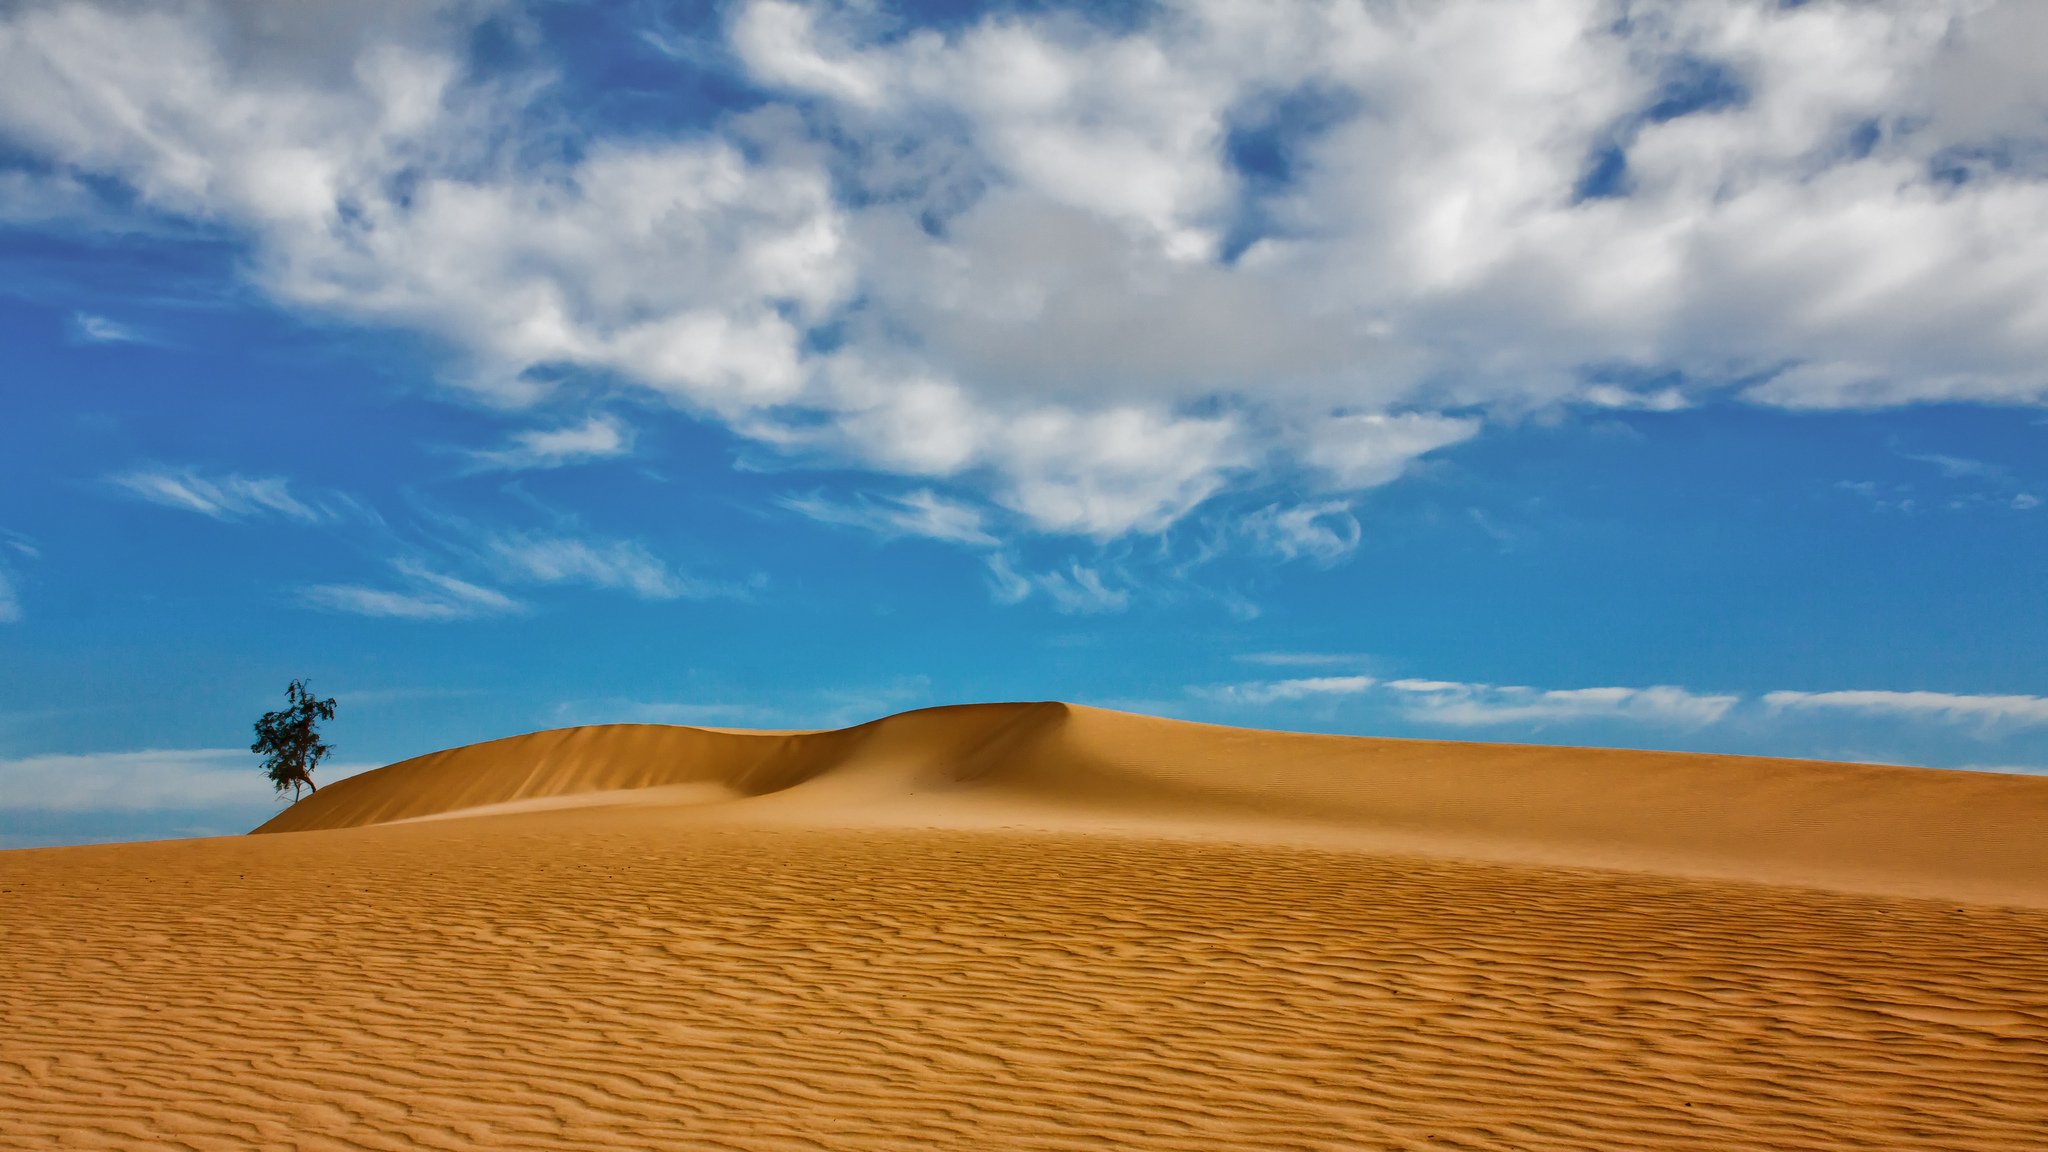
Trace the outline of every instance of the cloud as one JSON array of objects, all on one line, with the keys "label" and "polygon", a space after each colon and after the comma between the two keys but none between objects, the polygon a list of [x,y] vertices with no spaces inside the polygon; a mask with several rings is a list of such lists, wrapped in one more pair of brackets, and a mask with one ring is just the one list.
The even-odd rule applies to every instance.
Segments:
[{"label": "cloud", "polygon": [[[1615,720],[1670,726],[1700,727],[1719,721],[1741,701],[1736,695],[1703,695],[1672,686],[1551,689],[1410,678],[1386,681],[1362,674],[1266,680],[1190,688],[1192,694],[1221,703],[1240,705],[1288,704],[1313,699],[1370,696],[1375,706],[1392,706],[1410,721],[1463,727]],[[1288,653],[1285,660],[1263,659],[1254,662],[1281,664],[1299,661]]]},{"label": "cloud", "polygon": [[1372,676],[1354,675],[1299,678],[1257,682],[1198,689],[1197,694],[1222,703],[1259,705],[1292,702],[1315,698],[1359,695],[1371,689],[1377,682]]},{"label": "cloud", "polygon": [[1056,610],[1064,614],[1092,614],[1120,612],[1129,607],[1131,596],[1129,589],[1111,587],[1101,570],[1074,561],[1065,568],[1036,572],[1021,572],[1000,552],[987,558],[992,592],[999,603],[1017,604],[1035,595],[1044,595]]},{"label": "cloud", "polygon": [[149,343],[150,339],[136,329],[105,317],[79,311],[72,318],[71,330],[75,338],[83,342],[97,344],[136,343]]},{"label": "cloud", "polygon": [[[193,810],[268,800],[272,792],[252,753],[237,749],[181,749],[110,753],[46,755],[0,760],[0,810],[47,812]],[[322,785],[378,766],[370,763],[323,763],[315,772]]]},{"label": "cloud", "polygon": [[1334,563],[1354,551],[1362,540],[1362,530],[1347,501],[1326,501],[1292,506],[1271,505],[1246,515],[1239,523],[1239,529],[1262,549],[1286,559],[1307,558],[1326,565]]},{"label": "cloud", "polygon": [[681,577],[636,540],[584,538],[564,535],[509,533],[496,536],[488,543],[485,561],[508,580],[541,584],[570,584],[629,592],[640,599],[661,600],[710,597],[727,593],[722,588]]},{"label": "cloud", "polygon": [[[1467,727],[1613,720],[1699,728],[1722,721],[1738,708],[1761,708],[1771,715],[1789,712],[1844,713],[1895,720],[1978,725],[1990,729],[2048,725],[2048,698],[2022,695],[1969,695],[1922,691],[1773,691],[1751,699],[1737,694],[1698,693],[1675,685],[1558,689],[1414,678],[1379,680],[1362,674],[1258,681],[1189,688],[1191,694],[1221,703],[1255,705],[1296,702],[1312,698],[1371,695],[1377,703],[1390,705],[1411,721]],[[1237,657],[1241,661],[1280,667],[1351,663],[1356,657],[1310,653],[1255,653]]]},{"label": "cloud", "polygon": [[194,469],[146,468],[109,477],[109,482],[134,496],[152,503],[198,513],[217,520],[228,521],[274,516],[310,523],[330,518],[331,513],[308,505],[291,495],[286,479],[275,477],[249,477],[231,473],[208,478]]},{"label": "cloud", "polygon": [[1303,455],[1306,462],[1323,473],[1332,486],[1345,489],[1367,488],[1391,482],[1420,457],[1478,434],[1480,423],[1474,419],[1402,413],[1335,416],[1315,424]]},{"label": "cloud", "polygon": [[1616,720],[1671,726],[1700,727],[1720,721],[1741,699],[1736,695],[1699,694],[1674,686],[1551,689],[1426,680],[1408,679],[1387,682],[1385,688],[1401,696],[1399,707],[1411,720],[1461,726]]},{"label": "cloud", "polygon": [[[198,0],[175,7],[79,2],[13,6],[0,19],[0,134],[11,153],[129,195],[144,213],[201,223],[245,240],[256,285],[280,304],[355,322],[419,331],[448,351],[451,381],[498,407],[637,392],[799,458],[945,485],[1010,512],[1004,528],[1100,539],[1165,531],[1217,496],[1287,481],[1341,499],[1533,411],[1563,407],[1666,410],[1733,400],[1796,409],[2048,401],[2048,84],[2033,62],[2043,24],[2036,4],[1957,1],[1787,5],[1757,0],[1636,6],[1624,22],[1600,4],[1252,5],[1215,0],[1159,6],[1112,26],[1057,12],[1003,8],[942,28],[901,28],[866,7],[741,0],[716,27],[727,43],[684,43],[668,28],[648,40],[682,68],[724,68],[750,110],[671,134],[580,115],[543,38],[486,74],[466,49],[489,5],[309,4],[260,21],[238,4]],[[609,454],[603,425],[535,431],[479,458],[495,467],[539,467]],[[11,168],[0,182],[26,204],[63,198]]]},{"label": "cloud", "polygon": [[1928,720],[1950,723],[1976,723],[1991,727],[2012,727],[2048,724],[2048,698],[2024,695],[1966,695],[1927,691],[1850,691],[1823,692],[1775,691],[1763,696],[1764,703],[1773,710],[1788,711],[1850,712],[1870,716],[1909,720]]},{"label": "cloud", "polygon": [[526,430],[514,434],[504,448],[469,453],[472,459],[480,468],[510,470],[544,469],[623,455],[631,451],[633,442],[632,430],[616,418],[606,415],[594,415],[580,424],[551,428]]},{"label": "cloud", "polygon": [[1256,652],[1239,654],[1233,658],[1240,662],[1277,667],[1320,666],[1356,664],[1366,658],[1357,654],[1306,652]]},{"label": "cloud", "polygon": [[524,605],[499,591],[435,571],[407,560],[394,563],[406,586],[397,589],[356,584],[321,584],[301,588],[297,597],[305,605],[326,610],[373,617],[426,621],[454,621],[512,613],[524,609]]},{"label": "cloud", "polygon": [[1935,453],[1921,454],[1906,454],[1905,458],[1935,467],[1947,479],[1970,479],[2003,480],[2009,476],[2008,471],[2002,466],[1971,459]]},{"label": "cloud", "polygon": [[888,539],[911,536],[989,548],[999,542],[988,530],[987,520],[980,508],[942,497],[926,488],[898,496],[863,496],[854,503],[835,502],[818,493],[784,496],[778,503],[817,522],[860,529]]}]

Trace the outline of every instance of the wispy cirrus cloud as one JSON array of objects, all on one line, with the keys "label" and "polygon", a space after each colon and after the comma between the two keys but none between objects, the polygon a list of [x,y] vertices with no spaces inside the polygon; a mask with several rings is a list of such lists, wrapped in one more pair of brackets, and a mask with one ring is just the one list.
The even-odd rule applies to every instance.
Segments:
[{"label": "wispy cirrus cloud", "polygon": [[[62,754],[0,759],[0,810],[51,812],[173,810],[196,810],[269,799],[270,789],[260,771],[256,757],[245,749],[164,749],[111,753]],[[321,784],[377,767],[375,763],[323,763],[315,772]]]},{"label": "wispy cirrus cloud", "polygon": [[[1189,687],[1190,694],[1222,704],[1258,706],[1356,698],[1370,707],[1390,708],[1410,721],[1464,727],[1527,725],[1589,721],[1622,721],[1667,726],[1700,727],[1722,720],[1742,699],[1734,694],[1701,694],[1671,686],[1557,689],[1411,678],[1384,680],[1362,674],[1286,678]],[[1319,654],[1251,654],[1241,660],[1278,665],[1327,659]]]},{"label": "wispy cirrus cloud", "polygon": [[1308,667],[1359,664],[1368,658],[1362,654],[1343,653],[1270,651],[1237,654],[1234,659],[1242,663],[1278,667]]},{"label": "wispy cirrus cloud", "polygon": [[[1266,705],[1345,697],[1369,697],[1374,706],[1389,707],[1411,721],[1464,727],[1612,721],[1695,728],[1720,723],[1740,711],[1753,719],[1790,713],[1853,715],[1897,721],[1977,726],[1986,731],[2048,725],[2048,696],[1866,690],[1815,692],[1780,690],[1752,697],[1736,693],[1702,693],[1678,686],[1553,688],[1414,678],[1384,680],[1362,675],[1336,675],[1189,686],[1191,695],[1225,704]],[[1281,667],[1355,662],[1357,658],[1310,653],[1251,653],[1237,657],[1242,662]]]},{"label": "wispy cirrus cloud", "polygon": [[1720,721],[1741,699],[1733,694],[1700,694],[1675,686],[1554,689],[1412,679],[1389,681],[1384,686],[1398,696],[1400,710],[1410,718],[1433,723],[1468,726],[1616,720],[1667,726],[1700,727]]},{"label": "wispy cirrus cloud", "polygon": [[2048,724],[2048,698],[2028,695],[1975,695],[1922,691],[1844,690],[1823,692],[1775,691],[1763,696],[1764,705],[1774,710],[1809,712],[1846,712],[1875,717],[1990,726],[2028,726]]},{"label": "wispy cirrus cloud", "polygon": [[989,529],[988,517],[978,507],[944,497],[926,488],[899,495],[863,495],[850,502],[835,501],[819,493],[783,496],[779,504],[817,522],[859,529],[885,538],[918,537],[988,548],[999,542]]},{"label": "wispy cirrus cloud", "polygon": [[4,544],[5,550],[0,553],[0,624],[19,622],[24,617],[20,594],[15,582],[16,578],[8,556],[32,562],[40,559],[42,555],[40,548],[31,538],[0,528],[0,544]]},{"label": "wispy cirrus cloud", "polygon": [[288,481],[280,477],[254,477],[233,473],[207,475],[194,468],[144,467],[110,476],[108,482],[131,496],[163,506],[193,512],[224,522],[272,516],[311,524],[334,516],[329,509],[312,506],[293,495]]},{"label": "wispy cirrus cloud", "polygon": [[84,343],[97,344],[154,343],[153,339],[139,329],[103,316],[85,312],[77,312],[72,315],[70,330],[73,339]]},{"label": "wispy cirrus cloud", "polygon": [[453,621],[508,614],[523,610],[525,605],[498,590],[446,574],[412,561],[400,561],[393,563],[402,581],[398,588],[348,583],[316,584],[299,589],[298,600],[309,607],[355,615],[417,621]]},{"label": "wispy cirrus cloud", "polygon": [[506,445],[497,449],[474,451],[467,454],[478,469],[507,471],[554,468],[626,455],[632,451],[634,440],[632,428],[614,416],[600,414],[592,416],[578,424],[526,430],[513,434]]},{"label": "wispy cirrus cloud", "polygon": [[1349,501],[1331,500],[1291,505],[1270,505],[1247,514],[1238,521],[1237,529],[1259,549],[1286,559],[1308,559],[1323,565],[1333,564],[1354,552],[1362,540],[1362,529]]},{"label": "wispy cirrus cloud", "polygon": [[2003,480],[2009,477],[2010,471],[2001,465],[1974,459],[1939,453],[1905,453],[1904,457],[1915,462],[1926,464],[1938,470],[1944,478],[1954,479]]},{"label": "wispy cirrus cloud", "polygon": [[1057,611],[1066,614],[1091,614],[1121,612],[1130,606],[1132,593],[1129,587],[1114,587],[1100,569],[1073,560],[1066,567],[1039,571],[1021,571],[1004,554],[996,553],[987,558],[991,591],[999,603],[1020,603],[1036,595],[1045,597]]},{"label": "wispy cirrus cloud", "polygon": [[1324,698],[1357,696],[1372,689],[1378,682],[1374,677],[1361,675],[1294,678],[1190,689],[1198,695],[1221,703],[1259,705]]},{"label": "wispy cirrus cloud", "polygon": [[567,584],[622,591],[646,600],[697,599],[736,594],[736,589],[682,576],[638,540],[591,537],[562,534],[509,532],[493,536],[484,548],[484,562],[510,581],[550,585]]}]

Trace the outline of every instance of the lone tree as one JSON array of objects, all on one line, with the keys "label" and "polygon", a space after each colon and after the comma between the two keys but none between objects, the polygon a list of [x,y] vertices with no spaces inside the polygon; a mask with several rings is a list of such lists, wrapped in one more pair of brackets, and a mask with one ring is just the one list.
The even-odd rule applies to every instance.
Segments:
[{"label": "lone tree", "polygon": [[332,752],[332,747],[320,740],[316,723],[335,717],[335,700],[318,700],[311,695],[304,680],[293,679],[287,689],[287,709],[267,713],[253,726],[257,737],[250,750],[264,755],[264,769],[280,795],[289,787],[296,803],[302,788],[318,791],[310,775],[318,763]]}]

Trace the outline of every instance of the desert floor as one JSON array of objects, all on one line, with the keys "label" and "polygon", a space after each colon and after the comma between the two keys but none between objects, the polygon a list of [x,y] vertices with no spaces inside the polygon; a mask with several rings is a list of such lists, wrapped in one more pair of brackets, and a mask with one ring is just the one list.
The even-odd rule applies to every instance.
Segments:
[{"label": "desert floor", "polygon": [[327,786],[250,837],[0,853],[0,1147],[990,1149],[2039,1149],[2048,1146],[2048,780],[1764,760],[1296,736],[1212,728],[1051,704],[931,709],[840,732],[756,734],[631,726],[545,733],[440,753]]}]

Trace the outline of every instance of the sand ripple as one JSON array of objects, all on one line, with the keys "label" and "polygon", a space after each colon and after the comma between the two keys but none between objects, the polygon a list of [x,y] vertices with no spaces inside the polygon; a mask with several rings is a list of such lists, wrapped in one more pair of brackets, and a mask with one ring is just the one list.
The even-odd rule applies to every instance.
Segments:
[{"label": "sand ripple", "polygon": [[1621,873],[1056,832],[728,827],[685,823],[655,807],[532,813],[284,836],[0,854],[0,1148],[48,1148],[1279,1149],[2040,1149],[2048,1110],[2048,912]]}]

